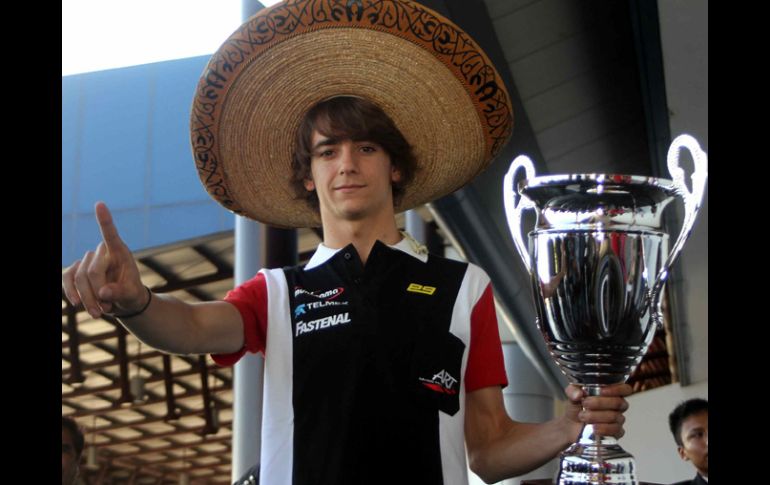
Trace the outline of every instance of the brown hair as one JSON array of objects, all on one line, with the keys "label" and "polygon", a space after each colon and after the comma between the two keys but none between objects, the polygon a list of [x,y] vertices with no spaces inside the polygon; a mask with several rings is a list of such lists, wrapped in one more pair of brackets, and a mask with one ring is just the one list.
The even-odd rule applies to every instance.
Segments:
[{"label": "brown hair", "polygon": [[319,210],[319,203],[316,191],[307,191],[303,182],[311,178],[312,132],[316,130],[324,136],[355,141],[370,141],[378,144],[387,152],[393,165],[401,173],[401,180],[392,184],[394,204],[397,204],[406,187],[412,180],[417,167],[411,146],[389,117],[374,103],[358,97],[340,96],[323,101],[317,104],[306,113],[297,132],[295,142],[295,151],[292,158],[292,175],[291,184],[294,189],[298,199],[305,199],[313,210]]},{"label": "brown hair", "polygon": [[67,429],[72,439],[76,454],[76,457],[79,459],[82,453],[85,444],[84,437],[83,433],[79,426],[74,419],[66,416],[62,416],[62,429]]}]

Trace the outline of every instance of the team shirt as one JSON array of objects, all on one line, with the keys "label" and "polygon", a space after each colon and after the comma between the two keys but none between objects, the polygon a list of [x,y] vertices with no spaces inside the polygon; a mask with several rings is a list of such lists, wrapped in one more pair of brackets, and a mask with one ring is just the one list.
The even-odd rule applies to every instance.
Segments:
[{"label": "team shirt", "polygon": [[392,247],[376,241],[364,267],[353,245],[334,250],[321,244],[306,266],[265,270],[227,294],[224,299],[237,307],[244,322],[244,348],[233,354],[212,356],[219,365],[233,365],[247,352],[264,352],[265,364],[260,483],[301,485],[318,484],[402,483],[406,476],[415,483],[440,485],[467,484],[467,465],[464,438],[465,393],[486,387],[507,385],[490,279],[478,266],[427,254],[406,238]]}]

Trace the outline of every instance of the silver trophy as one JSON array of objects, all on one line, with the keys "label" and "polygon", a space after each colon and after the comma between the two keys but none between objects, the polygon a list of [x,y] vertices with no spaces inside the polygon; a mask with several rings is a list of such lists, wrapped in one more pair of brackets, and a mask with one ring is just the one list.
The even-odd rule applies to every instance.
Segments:
[{"label": "silver trophy", "polygon": [[[656,327],[662,325],[661,296],[670,269],[688,237],[699,210],[707,178],[707,155],[690,135],[681,135],[672,142],[667,161],[672,180],[640,176],[597,174],[578,174],[535,177],[533,163],[525,156],[516,157],[504,179],[504,202],[508,224],[516,247],[530,274],[537,314],[537,323],[553,358],[572,383],[582,386],[588,395],[598,395],[602,386],[625,382],[641,360],[654,336]],[[636,465],[633,457],[619,446],[614,438],[597,435],[591,425],[586,425],[578,440],[562,453],[556,483],[561,484],[638,484]],[[680,233],[669,253],[669,236],[662,229],[662,211],[676,197],[683,199],[685,213]],[[522,237],[521,216],[524,209],[535,209],[537,217],[535,229],[529,233],[529,250]],[[685,183],[685,174],[679,163],[679,152],[687,148],[693,157],[692,192]],[[526,178],[514,188],[514,175],[524,169]]]}]

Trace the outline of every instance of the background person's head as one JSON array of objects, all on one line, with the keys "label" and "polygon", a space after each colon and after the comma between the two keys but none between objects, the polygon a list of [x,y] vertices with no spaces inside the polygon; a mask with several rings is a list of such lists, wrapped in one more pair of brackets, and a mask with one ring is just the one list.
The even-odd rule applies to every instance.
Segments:
[{"label": "background person's head", "polygon": [[319,206],[318,196],[315,191],[308,191],[303,182],[312,178],[311,172],[312,138],[314,129],[324,136],[344,140],[374,142],[381,146],[387,153],[393,166],[400,172],[400,179],[392,184],[394,205],[398,203],[400,197],[404,194],[405,188],[413,178],[417,165],[410,145],[391,119],[375,104],[363,98],[347,96],[339,96],[318,103],[306,113],[297,132],[292,163],[292,185],[298,198],[305,199],[313,209],[318,210]]},{"label": "background person's head", "polygon": [[669,414],[669,426],[677,444],[680,457],[686,461],[690,461],[701,475],[708,477],[708,401],[696,398],[682,402]]},{"label": "background person's head", "polygon": [[62,485],[71,485],[75,483],[78,475],[80,461],[84,446],[84,436],[78,424],[71,418],[62,416]]}]

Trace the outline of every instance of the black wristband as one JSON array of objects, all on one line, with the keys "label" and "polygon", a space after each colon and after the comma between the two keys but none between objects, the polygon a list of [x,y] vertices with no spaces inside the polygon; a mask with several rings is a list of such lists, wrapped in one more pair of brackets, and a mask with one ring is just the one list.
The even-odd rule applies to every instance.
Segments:
[{"label": "black wristband", "polygon": [[145,285],[145,289],[147,290],[148,296],[148,300],[146,304],[139,310],[131,313],[125,314],[113,314],[114,317],[119,319],[124,318],[128,318],[137,316],[143,313],[149,306],[152,300],[152,291]]}]

